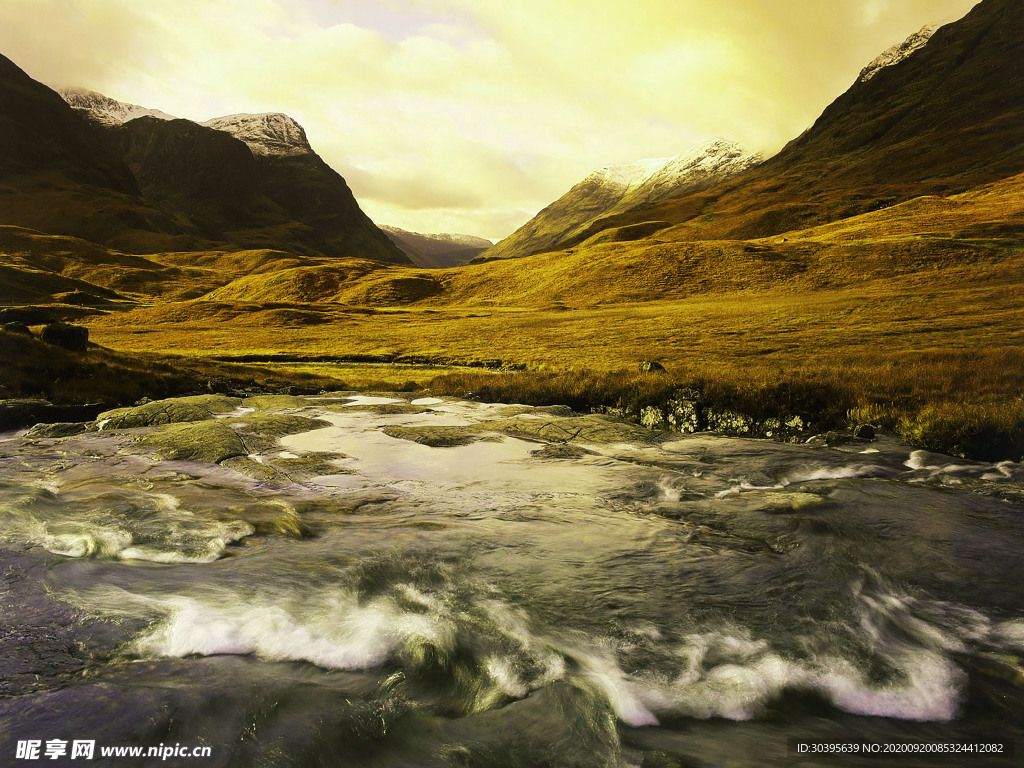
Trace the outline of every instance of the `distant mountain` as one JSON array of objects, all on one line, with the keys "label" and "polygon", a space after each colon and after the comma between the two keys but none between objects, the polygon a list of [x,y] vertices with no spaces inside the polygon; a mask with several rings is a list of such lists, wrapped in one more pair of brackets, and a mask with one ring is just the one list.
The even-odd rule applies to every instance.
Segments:
[{"label": "distant mountain", "polygon": [[77,112],[91,122],[106,127],[117,126],[136,118],[147,116],[165,120],[173,120],[175,117],[159,110],[151,109],[137,105],[118,101],[97,92],[81,88],[65,88],[58,91],[62,98]]},{"label": "distant mountain", "polygon": [[489,240],[470,235],[444,233],[440,234],[423,234],[408,231],[398,228],[385,225],[381,228],[391,239],[417,266],[430,269],[455,267],[465,264],[494,244]]},{"label": "distant mountain", "polygon": [[7,59],[0,56],[0,129],[4,150],[0,158],[0,223],[27,227],[53,234],[79,237],[130,253],[241,248],[272,248],[312,256],[353,256],[394,263],[410,263],[402,251],[364,215],[344,180],[310,148],[300,125],[280,114],[219,117],[217,129],[79,89],[64,90],[65,98],[34,80]]},{"label": "distant mountain", "polygon": [[598,219],[678,195],[702,190],[741,173],[763,161],[759,155],[745,153],[737,143],[716,137],[694,147],[684,154],[671,158],[646,159],[625,166],[607,166],[591,174],[517,230],[481,255],[482,259],[521,257],[552,247],[583,232]]},{"label": "distant mountain", "polygon": [[869,212],[919,196],[953,194],[1024,171],[1024,4],[1017,0],[982,0],[962,20],[937,28],[929,38],[924,31],[875,60],[846,92],[829,105],[811,128],[762,165],[741,176],[701,192],[677,196],[642,210],[611,216],[562,243],[567,248],[605,229],[616,229],[658,220],[675,225],[671,236],[677,239],[749,239],[769,236]]}]

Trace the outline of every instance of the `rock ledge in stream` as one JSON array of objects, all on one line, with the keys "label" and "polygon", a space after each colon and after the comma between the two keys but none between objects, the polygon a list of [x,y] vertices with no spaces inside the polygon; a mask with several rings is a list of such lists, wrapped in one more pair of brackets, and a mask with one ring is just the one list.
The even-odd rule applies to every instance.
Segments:
[{"label": "rock ledge in stream", "polygon": [[174,398],[150,402],[140,406],[115,409],[100,414],[96,419],[96,430],[129,429],[156,426],[175,423],[204,421],[219,413],[230,413],[242,403],[242,399],[218,395],[201,395],[189,397]]}]

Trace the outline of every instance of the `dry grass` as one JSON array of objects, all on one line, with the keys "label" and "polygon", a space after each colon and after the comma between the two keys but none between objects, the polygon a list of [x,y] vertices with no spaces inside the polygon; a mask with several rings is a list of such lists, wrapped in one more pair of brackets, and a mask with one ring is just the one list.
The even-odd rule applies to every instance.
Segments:
[{"label": "dry grass", "polygon": [[[316,261],[263,251],[152,255],[148,263],[177,271],[176,296],[216,282],[221,287],[199,299],[178,302],[133,293],[138,309],[84,318],[96,342],[127,353],[182,355],[196,361],[211,358],[287,362],[289,376],[316,371],[352,389],[415,389],[527,402],[563,402],[581,407],[652,402],[678,385],[699,385],[715,399],[753,413],[774,408],[813,411],[822,423],[862,420],[885,424],[923,445],[979,455],[1017,451],[1024,375],[1024,321],[1020,282],[1024,253],[1014,232],[1021,224],[1024,177],[1016,177],[951,199],[928,198],[771,240],[686,243],[654,238],[632,243],[600,243],[563,252],[429,273],[433,287],[422,284],[422,271],[355,260]],[[527,373],[442,372],[428,368],[344,366],[345,361],[519,366]],[[642,360],[659,360],[669,375],[645,380],[633,375]],[[66,243],[50,242],[36,258],[61,259]],[[82,268],[71,258],[63,272]]]}]

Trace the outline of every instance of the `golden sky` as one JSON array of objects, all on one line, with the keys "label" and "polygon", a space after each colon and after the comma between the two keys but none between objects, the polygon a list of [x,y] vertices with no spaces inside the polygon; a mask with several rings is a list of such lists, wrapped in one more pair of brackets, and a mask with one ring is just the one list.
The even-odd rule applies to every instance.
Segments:
[{"label": "golden sky", "polygon": [[84,86],[115,98],[198,120],[236,112],[282,111],[300,121],[316,151],[347,179],[364,210],[377,222],[423,232],[462,232],[497,239],[507,234],[594,169],[644,158],[676,155],[712,135],[735,139],[747,148],[772,153],[811,124],[827,104],[852,84],[861,68],[882,51],[928,23],[950,21],[963,16],[978,0],[427,0],[0,0],[0,52],[49,86]]}]

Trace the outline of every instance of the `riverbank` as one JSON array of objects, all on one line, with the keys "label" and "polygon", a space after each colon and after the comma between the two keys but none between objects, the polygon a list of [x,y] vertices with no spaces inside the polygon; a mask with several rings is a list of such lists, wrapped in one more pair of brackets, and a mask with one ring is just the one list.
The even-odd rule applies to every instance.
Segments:
[{"label": "riverbank", "polygon": [[[11,362],[0,375],[0,392],[7,404],[0,415],[4,428],[31,426],[38,419],[41,404],[125,406],[140,400],[207,393],[314,393],[324,389],[420,392],[493,402],[568,406],[576,411],[608,413],[658,431],[703,432],[795,442],[830,433],[833,440],[846,439],[863,428],[886,429],[913,446],[947,454],[990,461],[1020,460],[1024,451],[1024,402],[1017,393],[1023,390],[1024,362],[1017,351],[949,353],[918,358],[914,365],[889,365],[885,375],[876,369],[861,371],[834,366],[804,367],[789,373],[710,370],[699,376],[690,371],[640,370],[537,369],[509,370],[500,363],[457,366],[343,362],[303,362],[301,356],[262,365],[257,357],[244,364],[137,352],[126,354],[94,345],[84,352],[73,352],[18,334],[0,332],[0,355]],[[12,402],[28,398],[34,408]]]}]

